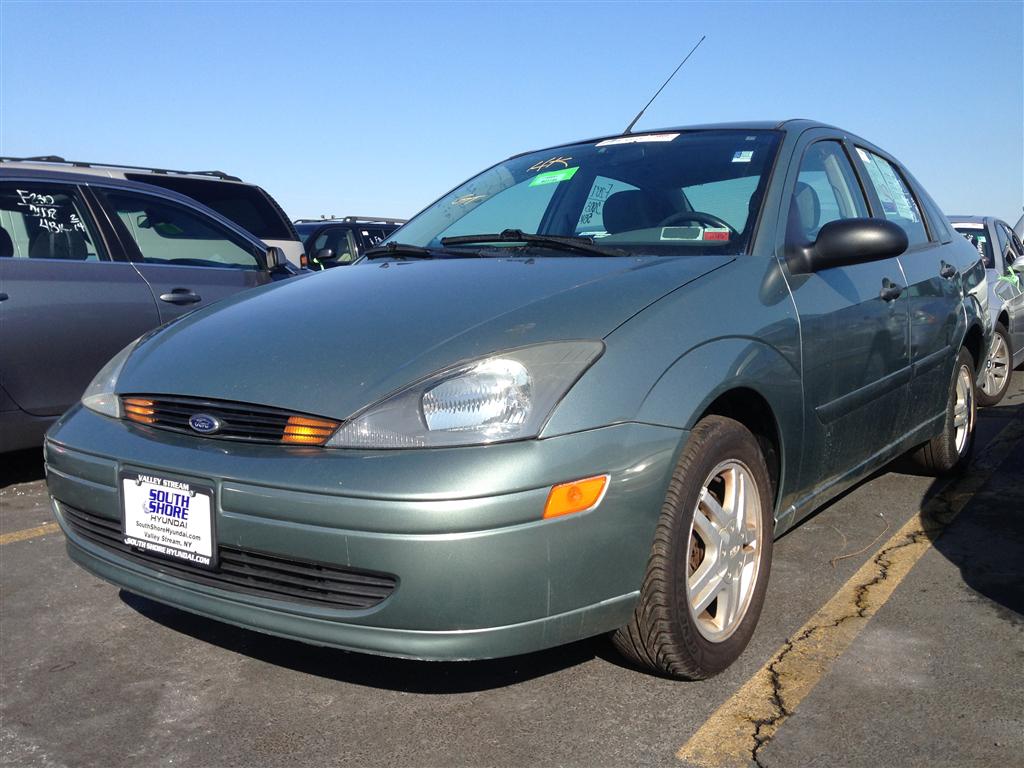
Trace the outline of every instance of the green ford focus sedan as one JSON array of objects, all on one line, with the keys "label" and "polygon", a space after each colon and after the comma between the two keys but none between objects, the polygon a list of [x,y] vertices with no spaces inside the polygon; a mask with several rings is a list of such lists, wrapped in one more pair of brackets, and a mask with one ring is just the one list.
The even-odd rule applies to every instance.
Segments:
[{"label": "green ford focus sedan", "polygon": [[990,337],[984,265],[908,171],[880,148],[838,129],[805,120],[692,127],[595,139],[524,154],[499,163],[440,198],[353,266],[260,289],[200,310],[145,336],[118,354],[48,434],[45,448],[49,491],[73,561],[115,585],[172,606],[259,631],[328,646],[417,659],[474,659],[519,654],[606,633],[634,664],[676,677],[703,678],[724,669],[744,650],[756,626],[769,578],[773,538],[886,462],[908,451],[923,469],[942,474],[963,468],[973,445],[975,379]]}]

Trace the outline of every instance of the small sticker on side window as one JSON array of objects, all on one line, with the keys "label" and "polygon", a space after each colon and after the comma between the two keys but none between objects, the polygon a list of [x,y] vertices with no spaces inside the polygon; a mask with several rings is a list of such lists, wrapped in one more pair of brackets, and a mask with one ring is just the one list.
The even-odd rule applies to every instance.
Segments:
[{"label": "small sticker on side window", "polygon": [[754,153],[753,150],[744,150],[735,152],[731,162],[736,163],[741,162],[746,163],[751,162]]}]

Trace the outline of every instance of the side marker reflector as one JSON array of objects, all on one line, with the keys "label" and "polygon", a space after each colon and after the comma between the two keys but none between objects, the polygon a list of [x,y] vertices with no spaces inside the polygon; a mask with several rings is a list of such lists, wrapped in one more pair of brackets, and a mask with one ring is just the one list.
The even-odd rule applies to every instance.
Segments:
[{"label": "side marker reflector", "polygon": [[543,518],[551,518],[589,510],[597,506],[603,498],[609,479],[609,475],[600,475],[553,486],[548,496],[544,511]]}]

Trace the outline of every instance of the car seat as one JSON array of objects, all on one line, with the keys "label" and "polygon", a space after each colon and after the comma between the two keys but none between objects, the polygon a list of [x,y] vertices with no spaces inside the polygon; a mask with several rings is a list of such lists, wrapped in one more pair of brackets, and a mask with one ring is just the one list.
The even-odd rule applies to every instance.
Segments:
[{"label": "car seat", "polygon": [[816,239],[821,213],[821,207],[819,198],[815,190],[808,184],[798,181],[794,189],[788,221],[790,241],[812,242]]},{"label": "car seat", "polygon": [[53,233],[41,227],[31,238],[29,246],[29,258],[41,258],[71,260],[86,260],[88,256],[88,248],[83,234],[79,232],[71,232]]},{"label": "car seat", "polygon": [[614,193],[605,202],[603,208],[603,225],[605,230],[612,234],[625,231],[651,228],[657,226],[673,212],[666,199],[661,195],[645,190],[628,190]]},{"label": "car seat", "polygon": [[14,246],[13,241],[9,233],[2,227],[0,227],[0,258],[14,256]]}]

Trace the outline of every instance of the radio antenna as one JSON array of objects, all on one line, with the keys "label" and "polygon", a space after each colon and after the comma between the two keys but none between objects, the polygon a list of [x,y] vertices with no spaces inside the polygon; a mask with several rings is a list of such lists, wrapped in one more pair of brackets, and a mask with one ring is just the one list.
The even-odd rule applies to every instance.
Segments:
[{"label": "radio antenna", "polygon": [[630,134],[632,129],[647,109],[653,102],[704,40],[707,35],[702,36],[682,61],[645,106],[640,111],[623,132],[623,135]]}]

